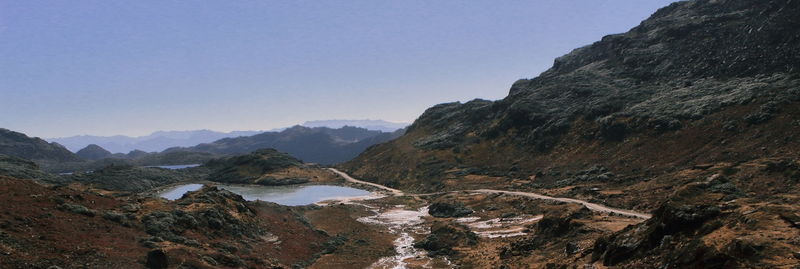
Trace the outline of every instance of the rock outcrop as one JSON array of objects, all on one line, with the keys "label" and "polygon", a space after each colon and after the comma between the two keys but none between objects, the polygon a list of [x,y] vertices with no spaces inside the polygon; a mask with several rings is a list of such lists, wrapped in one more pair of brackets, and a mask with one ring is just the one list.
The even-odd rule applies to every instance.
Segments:
[{"label": "rock outcrop", "polygon": [[432,216],[440,218],[452,218],[463,217],[473,213],[473,210],[466,207],[463,204],[459,203],[435,202],[429,206],[428,213]]},{"label": "rock outcrop", "polygon": [[[304,165],[301,161],[285,153],[272,149],[264,149],[248,154],[232,157],[213,160],[204,165],[212,171],[207,179],[218,182],[243,184],[248,183],[270,185],[283,185],[275,179],[265,175],[272,172],[291,167],[298,167]],[[287,184],[304,183],[309,180],[295,180],[287,179]]]},{"label": "rock outcrop", "polygon": [[154,188],[182,181],[193,179],[193,175],[173,170],[167,169],[143,167],[128,165],[118,165],[112,164],[103,168],[89,172],[81,172],[63,176],[67,180],[81,183],[95,187],[108,190],[131,192],[140,192],[150,190]]},{"label": "rock outcrop", "polygon": [[444,222],[435,222],[432,225],[430,234],[423,239],[414,243],[414,247],[415,247],[427,250],[431,256],[444,255],[454,255],[458,252],[453,248],[463,247],[467,247],[476,245],[479,239],[478,236],[467,227],[463,225]]},{"label": "rock outcrop", "polygon": [[[645,265],[667,268],[729,268],[774,267],[776,262],[794,259],[789,249],[795,247],[796,242],[785,242],[779,238],[789,238],[798,234],[791,221],[797,214],[797,207],[772,200],[773,205],[763,206],[752,197],[733,200],[727,197],[736,186],[728,181],[719,180],[722,176],[718,174],[703,182],[691,183],[681,187],[664,203],[655,211],[652,218],[640,224],[628,227],[609,236],[598,239],[593,248],[593,260],[608,266],[639,267]],[[733,179],[738,184],[745,184],[741,174]],[[790,187],[786,195],[794,195],[796,187]],[[764,175],[761,171],[749,175],[776,177],[774,175]],[[778,175],[777,181],[783,181],[788,179]],[[783,223],[780,219],[789,220]],[[763,234],[768,230],[770,235]]]},{"label": "rock outcrop", "polygon": [[300,184],[310,182],[334,182],[339,180],[335,175],[319,166],[314,164],[307,164],[285,153],[272,149],[263,149],[250,153],[231,157],[215,159],[198,168],[208,170],[207,180],[212,181],[225,183],[271,185],[273,186],[282,185]]}]

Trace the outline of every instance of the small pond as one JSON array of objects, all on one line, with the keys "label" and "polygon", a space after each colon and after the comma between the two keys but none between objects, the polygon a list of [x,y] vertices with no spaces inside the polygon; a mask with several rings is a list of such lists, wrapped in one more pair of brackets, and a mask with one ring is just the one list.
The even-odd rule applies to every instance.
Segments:
[{"label": "small pond", "polygon": [[[370,195],[369,191],[348,187],[328,185],[301,185],[279,186],[243,185],[225,185],[219,184],[218,187],[243,196],[244,199],[250,201],[258,200],[267,201],[289,206],[295,206],[312,204],[322,201],[342,198],[355,197]],[[175,200],[180,198],[187,192],[199,190],[204,185],[200,184],[186,184],[173,187],[159,193],[159,196],[171,200]]]}]

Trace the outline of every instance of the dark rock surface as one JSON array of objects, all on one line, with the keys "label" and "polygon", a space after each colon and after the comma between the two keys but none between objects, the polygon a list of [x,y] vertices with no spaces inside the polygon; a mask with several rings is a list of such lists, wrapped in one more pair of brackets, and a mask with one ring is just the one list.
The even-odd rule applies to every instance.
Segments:
[{"label": "dark rock surface", "polygon": [[473,210],[466,207],[460,203],[435,202],[429,206],[428,213],[434,217],[443,218],[452,218],[463,217],[473,213]]},{"label": "dark rock surface", "polygon": [[[176,202],[181,205],[206,205],[200,210],[186,211],[178,209],[170,211],[155,211],[141,218],[145,232],[155,237],[144,241],[157,241],[162,239],[167,241],[190,246],[197,246],[198,242],[183,236],[188,231],[200,232],[214,236],[230,236],[236,238],[254,238],[265,234],[264,230],[255,223],[244,221],[242,215],[251,218],[255,217],[255,210],[249,207],[246,202],[241,196],[225,190],[207,186],[197,192],[187,194]],[[237,212],[238,217],[233,216],[231,212]]]},{"label": "dark rock surface", "polygon": [[435,222],[432,225],[430,234],[425,238],[414,243],[414,247],[427,250],[431,256],[446,255],[453,255],[457,253],[453,248],[457,247],[474,246],[479,240],[478,236],[467,227],[463,225],[446,222]]},{"label": "dark rock surface", "polygon": [[[608,266],[623,266],[640,264],[645,261],[649,264],[667,266],[671,268],[744,268],[756,267],[768,257],[779,257],[783,254],[776,245],[754,235],[764,232],[755,230],[763,229],[778,216],[793,215],[792,211],[780,206],[763,208],[764,213],[755,213],[760,210],[744,209],[730,201],[727,196],[741,191],[730,182],[715,174],[708,181],[691,183],[678,189],[663,205],[653,212],[652,218],[640,224],[630,226],[609,236],[598,239],[595,243],[592,258]],[[766,244],[772,244],[774,248],[767,251]],[[744,231],[737,235],[736,231]],[[768,228],[778,230],[782,228]]]},{"label": "dark rock surface", "polygon": [[547,212],[539,222],[532,227],[534,232],[532,236],[528,236],[511,243],[509,246],[505,247],[500,250],[500,256],[505,257],[527,255],[532,251],[545,249],[545,246],[549,244],[562,244],[565,252],[573,252],[571,254],[579,251],[579,247],[568,240],[577,238],[576,234],[581,232],[583,224],[575,221],[576,219],[585,218],[592,214],[585,206],[577,210],[569,210],[553,212]]},{"label": "dark rock surface", "polygon": [[153,250],[147,253],[146,261],[145,266],[151,269],[165,269],[169,267],[168,259],[166,254],[163,250],[157,249],[159,250]]}]

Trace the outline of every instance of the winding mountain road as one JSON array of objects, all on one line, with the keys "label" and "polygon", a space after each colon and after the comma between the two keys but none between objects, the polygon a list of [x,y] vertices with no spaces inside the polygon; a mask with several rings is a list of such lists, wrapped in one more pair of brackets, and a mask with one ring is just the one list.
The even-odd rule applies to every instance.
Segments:
[{"label": "winding mountain road", "polygon": [[352,177],[346,173],[340,171],[334,168],[327,168],[331,171],[337,174],[342,177],[347,181],[353,183],[371,186],[374,187],[390,192],[395,196],[401,196],[405,194],[402,191],[378,184],[370,182],[359,180]]},{"label": "winding mountain road", "polygon": [[[652,217],[650,214],[642,213],[629,210],[614,208],[599,204],[593,203],[587,201],[570,198],[553,197],[545,195],[529,192],[512,191],[488,189],[480,189],[476,190],[459,190],[462,191],[477,193],[498,193],[532,198],[536,199],[557,201],[561,202],[581,204],[593,211],[611,213],[635,218],[648,219]],[[378,188],[389,192],[396,196],[402,196],[407,194],[397,189],[391,188],[378,184],[355,179],[349,175],[334,168],[328,168],[333,172],[339,175],[349,182],[353,183],[366,185]],[[426,194],[413,194],[416,195],[428,195]]]}]

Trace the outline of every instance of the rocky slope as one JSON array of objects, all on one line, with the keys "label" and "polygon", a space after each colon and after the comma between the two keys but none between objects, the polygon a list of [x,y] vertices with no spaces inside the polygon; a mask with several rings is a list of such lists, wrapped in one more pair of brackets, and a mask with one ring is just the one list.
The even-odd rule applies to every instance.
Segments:
[{"label": "rocky slope", "polygon": [[45,182],[60,182],[64,180],[58,177],[58,176],[44,172],[43,172],[35,162],[14,157],[0,154],[0,175],[22,179],[30,179]]},{"label": "rocky slope", "polygon": [[57,143],[49,143],[39,138],[29,137],[22,133],[0,128],[0,154],[31,160],[60,162],[69,161],[81,161],[79,157]]},{"label": "rocky slope", "polygon": [[208,180],[225,183],[271,185],[282,185],[299,184],[311,182],[334,181],[338,181],[336,177],[330,172],[318,166],[306,164],[299,160],[285,153],[272,149],[263,149],[250,153],[237,156],[217,159],[212,160],[200,167],[209,170]]},{"label": "rocky slope", "polygon": [[78,182],[93,187],[107,190],[129,192],[141,192],[153,189],[162,186],[179,182],[193,180],[201,180],[206,175],[202,172],[195,174],[188,171],[181,171],[158,168],[142,167],[127,165],[115,165],[113,164],[91,172],[80,172],[69,175],[61,176],[68,182]]},{"label": "rocky slope", "polygon": [[648,177],[677,167],[686,167],[698,163],[723,160],[736,161],[775,155],[790,155],[796,153],[798,124],[797,104],[800,99],[800,27],[798,3],[790,1],[756,1],[730,0],[677,2],[660,10],[627,33],[607,36],[601,40],[556,59],[553,67],[534,79],[523,79],[514,83],[507,97],[498,101],[475,100],[467,103],[451,103],[434,106],[421,115],[401,138],[374,147],[342,166],[356,176],[410,189],[429,190],[451,188],[482,181],[490,185],[494,177],[525,179],[535,178],[534,183],[552,186],[558,181],[569,180],[596,165],[603,166],[610,174],[603,177],[580,177],[584,181]]},{"label": "rocky slope", "polygon": [[[651,219],[625,227],[622,220],[608,222],[613,216],[562,215],[543,212],[544,218],[527,227],[533,233],[518,240],[480,240],[473,246],[453,245],[460,252],[447,255],[456,264],[478,267],[515,267],[529,263],[548,268],[605,267],[652,268],[792,268],[799,263],[798,221],[800,196],[797,169],[800,158],[800,30],[800,1],[696,0],[675,3],[661,9],[627,33],[612,35],[555,60],[553,67],[536,78],[515,81],[507,97],[497,101],[478,100],[434,106],[421,115],[401,138],[374,146],[341,168],[360,178],[415,192],[487,188],[525,190],[560,197],[570,197],[654,214]],[[543,204],[529,201],[512,205],[521,212]]]}]

